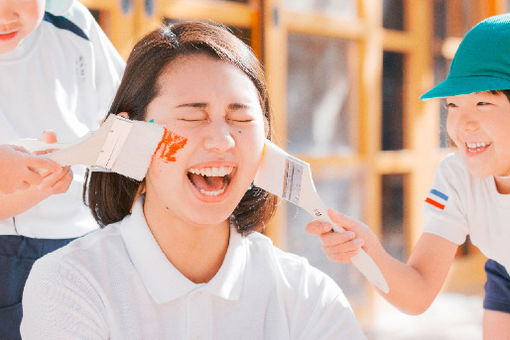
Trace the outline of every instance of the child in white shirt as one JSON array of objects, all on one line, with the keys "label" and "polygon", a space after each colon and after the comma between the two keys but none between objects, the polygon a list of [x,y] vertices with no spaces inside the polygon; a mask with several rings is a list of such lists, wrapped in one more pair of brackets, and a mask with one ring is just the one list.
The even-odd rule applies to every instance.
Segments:
[{"label": "child in white shirt", "polygon": [[[71,0],[52,1],[47,3],[50,7],[45,11],[45,0],[0,0],[0,144],[8,144],[20,139],[47,137],[53,136],[42,131],[52,130],[63,143],[72,141],[98,126],[105,114],[121,78],[124,62],[102,31],[88,10],[79,2]],[[39,185],[30,187],[22,191],[0,194],[0,305],[0,339],[19,339],[19,325],[21,317],[21,296],[25,280],[35,259],[97,228],[90,213],[81,199],[84,171],[84,167],[59,168],[46,175]]]},{"label": "child in white shirt", "polygon": [[448,109],[447,132],[458,148],[458,152],[445,158],[437,168],[433,185],[426,199],[425,210],[426,221],[423,233],[406,264],[400,262],[389,255],[382,247],[376,236],[361,223],[340,214],[329,212],[333,221],[348,230],[342,233],[330,233],[331,226],[315,221],[306,226],[308,232],[320,235],[324,249],[330,259],[341,262],[348,262],[361,246],[377,263],[391,288],[388,294],[380,293],[390,302],[406,313],[417,314],[426,310],[436,297],[452,264],[457,249],[469,235],[471,240],[489,259],[486,264],[487,282],[485,286],[483,330],[485,339],[508,339],[510,332],[510,257],[510,90],[510,14],[506,14],[486,19],[470,30],[463,39],[454,57],[447,79],[423,95],[420,99],[445,98]]}]

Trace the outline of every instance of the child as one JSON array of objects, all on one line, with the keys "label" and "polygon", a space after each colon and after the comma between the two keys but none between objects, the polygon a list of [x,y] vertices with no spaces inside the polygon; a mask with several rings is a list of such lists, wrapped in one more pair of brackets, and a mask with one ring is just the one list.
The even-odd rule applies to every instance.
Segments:
[{"label": "child", "polygon": [[[53,12],[45,11],[45,0],[0,0],[0,144],[7,144],[22,138],[39,138],[43,130],[54,130],[61,142],[69,142],[97,127],[105,113],[119,83],[124,63],[86,8],[77,1],[67,0],[52,1],[47,3]],[[45,177],[40,185],[8,194],[0,194],[0,331],[0,339],[19,339],[19,325],[21,317],[21,296],[25,279],[34,260],[73,239],[97,228],[90,213],[81,199],[84,169],[79,167],[73,168],[59,168]]]},{"label": "child", "polygon": [[176,135],[173,156],[157,152],[142,183],[134,182],[120,175],[108,173],[92,173],[87,188],[89,206],[104,229],[80,239],[36,262],[27,282],[23,298],[24,315],[21,328],[24,338],[71,339],[192,339],[359,339],[364,337],[342,292],[332,279],[308,264],[306,260],[275,248],[269,239],[252,230],[265,225],[275,209],[277,198],[251,185],[262,153],[265,137],[270,137],[269,107],[263,72],[256,58],[246,45],[222,27],[200,22],[183,22],[153,31],[136,44],[129,58],[125,74],[109,112],[133,119],[163,124]]},{"label": "child", "polygon": [[362,247],[378,264],[390,287],[389,294],[380,293],[390,302],[406,313],[417,314],[425,311],[437,295],[452,263],[458,246],[463,243],[469,233],[471,241],[489,258],[485,266],[487,281],[485,288],[483,328],[485,339],[508,339],[510,332],[510,252],[508,248],[510,240],[510,90],[510,14],[485,19],[469,31],[461,43],[452,62],[448,78],[420,98],[446,98],[448,110],[447,129],[449,135],[458,147],[458,152],[443,160],[436,171],[434,182],[425,204],[426,221],[424,231],[407,263],[403,264],[390,256],[382,247],[374,234],[361,223],[330,211],[333,221],[348,230],[342,233],[329,233],[331,227],[315,221],[307,225],[307,232],[320,235],[324,249],[330,259],[346,263]]},{"label": "child", "polygon": [[9,145],[0,145],[0,194],[9,194],[15,191],[27,189],[32,185],[37,185],[41,183],[44,177],[34,169],[44,169],[52,171],[58,170],[59,166],[50,160],[42,158],[32,155],[22,148],[20,147]]}]

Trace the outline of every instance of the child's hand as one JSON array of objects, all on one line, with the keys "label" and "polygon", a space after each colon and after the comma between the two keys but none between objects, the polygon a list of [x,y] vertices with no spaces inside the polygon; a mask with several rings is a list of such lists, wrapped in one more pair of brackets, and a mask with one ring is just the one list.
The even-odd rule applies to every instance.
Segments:
[{"label": "child's hand", "polygon": [[[69,167],[61,167],[60,170],[46,175],[43,182],[39,187],[40,190],[44,192],[49,196],[56,194],[60,194],[67,191],[71,183],[73,178],[73,174]],[[57,138],[55,133],[52,131],[46,130],[41,133],[41,141],[48,144],[53,144],[57,142]],[[47,150],[39,151],[38,154],[42,155],[56,151],[56,149],[49,149]]]},{"label": "child's hand", "polygon": [[68,190],[73,178],[73,174],[69,166],[60,168],[60,170],[47,174],[39,186],[39,190],[43,192],[48,197],[52,195],[64,193]]},{"label": "child's hand", "polygon": [[8,194],[18,190],[23,190],[28,188],[32,185],[38,185],[43,181],[43,177],[35,169],[45,169],[51,171],[57,171],[60,167],[58,164],[48,159],[37,157],[29,153],[22,147],[7,145],[0,145],[0,193]]},{"label": "child's hand", "polygon": [[306,231],[311,234],[319,235],[322,242],[322,247],[328,258],[331,260],[342,263],[346,263],[350,262],[351,258],[359,253],[359,249],[362,248],[370,254],[370,249],[375,248],[379,243],[378,239],[366,225],[353,219],[329,209],[328,212],[329,216],[334,223],[346,230],[342,232],[334,232],[330,224],[316,220],[309,223],[306,227]]}]

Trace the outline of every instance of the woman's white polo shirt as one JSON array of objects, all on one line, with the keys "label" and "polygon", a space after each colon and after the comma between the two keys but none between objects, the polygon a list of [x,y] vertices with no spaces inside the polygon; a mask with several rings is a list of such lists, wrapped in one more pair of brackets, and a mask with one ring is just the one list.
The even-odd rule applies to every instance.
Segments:
[{"label": "woman's white polo shirt", "polygon": [[195,284],[182,275],[166,258],[153,237],[144,218],[141,200],[136,203],[132,214],[121,221],[77,240],[37,261],[34,266],[26,284],[23,299],[24,316],[20,332],[24,338],[72,339],[76,338],[99,339],[341,339],[364,339],[363,334],[342,291],[330,277],[308,264],[307,260],[274,247],[269,238],[258,233],[242,236],[232,228],[227,252],[221,268],[209,283]]}]

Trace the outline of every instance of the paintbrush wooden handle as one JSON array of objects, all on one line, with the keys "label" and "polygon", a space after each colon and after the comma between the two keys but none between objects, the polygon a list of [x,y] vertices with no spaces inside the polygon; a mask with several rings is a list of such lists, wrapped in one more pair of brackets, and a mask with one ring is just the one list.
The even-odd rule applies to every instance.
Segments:
[{"label": "paintbrush wooden handle", "polygon": [[[339,233],[346,230],[333,222],[329,216],[325,207],[316,190],[309,167],[308,166],[303,175],[299,200],[298,205],[307,211],[321,221],[331,224],[334,231]],[[385,293],[389,293],[389,287],[382,273],[374,261],[364,250],[360,248],[359,253],[350,259],[351,261],[362,274],[376,287]]]}]

